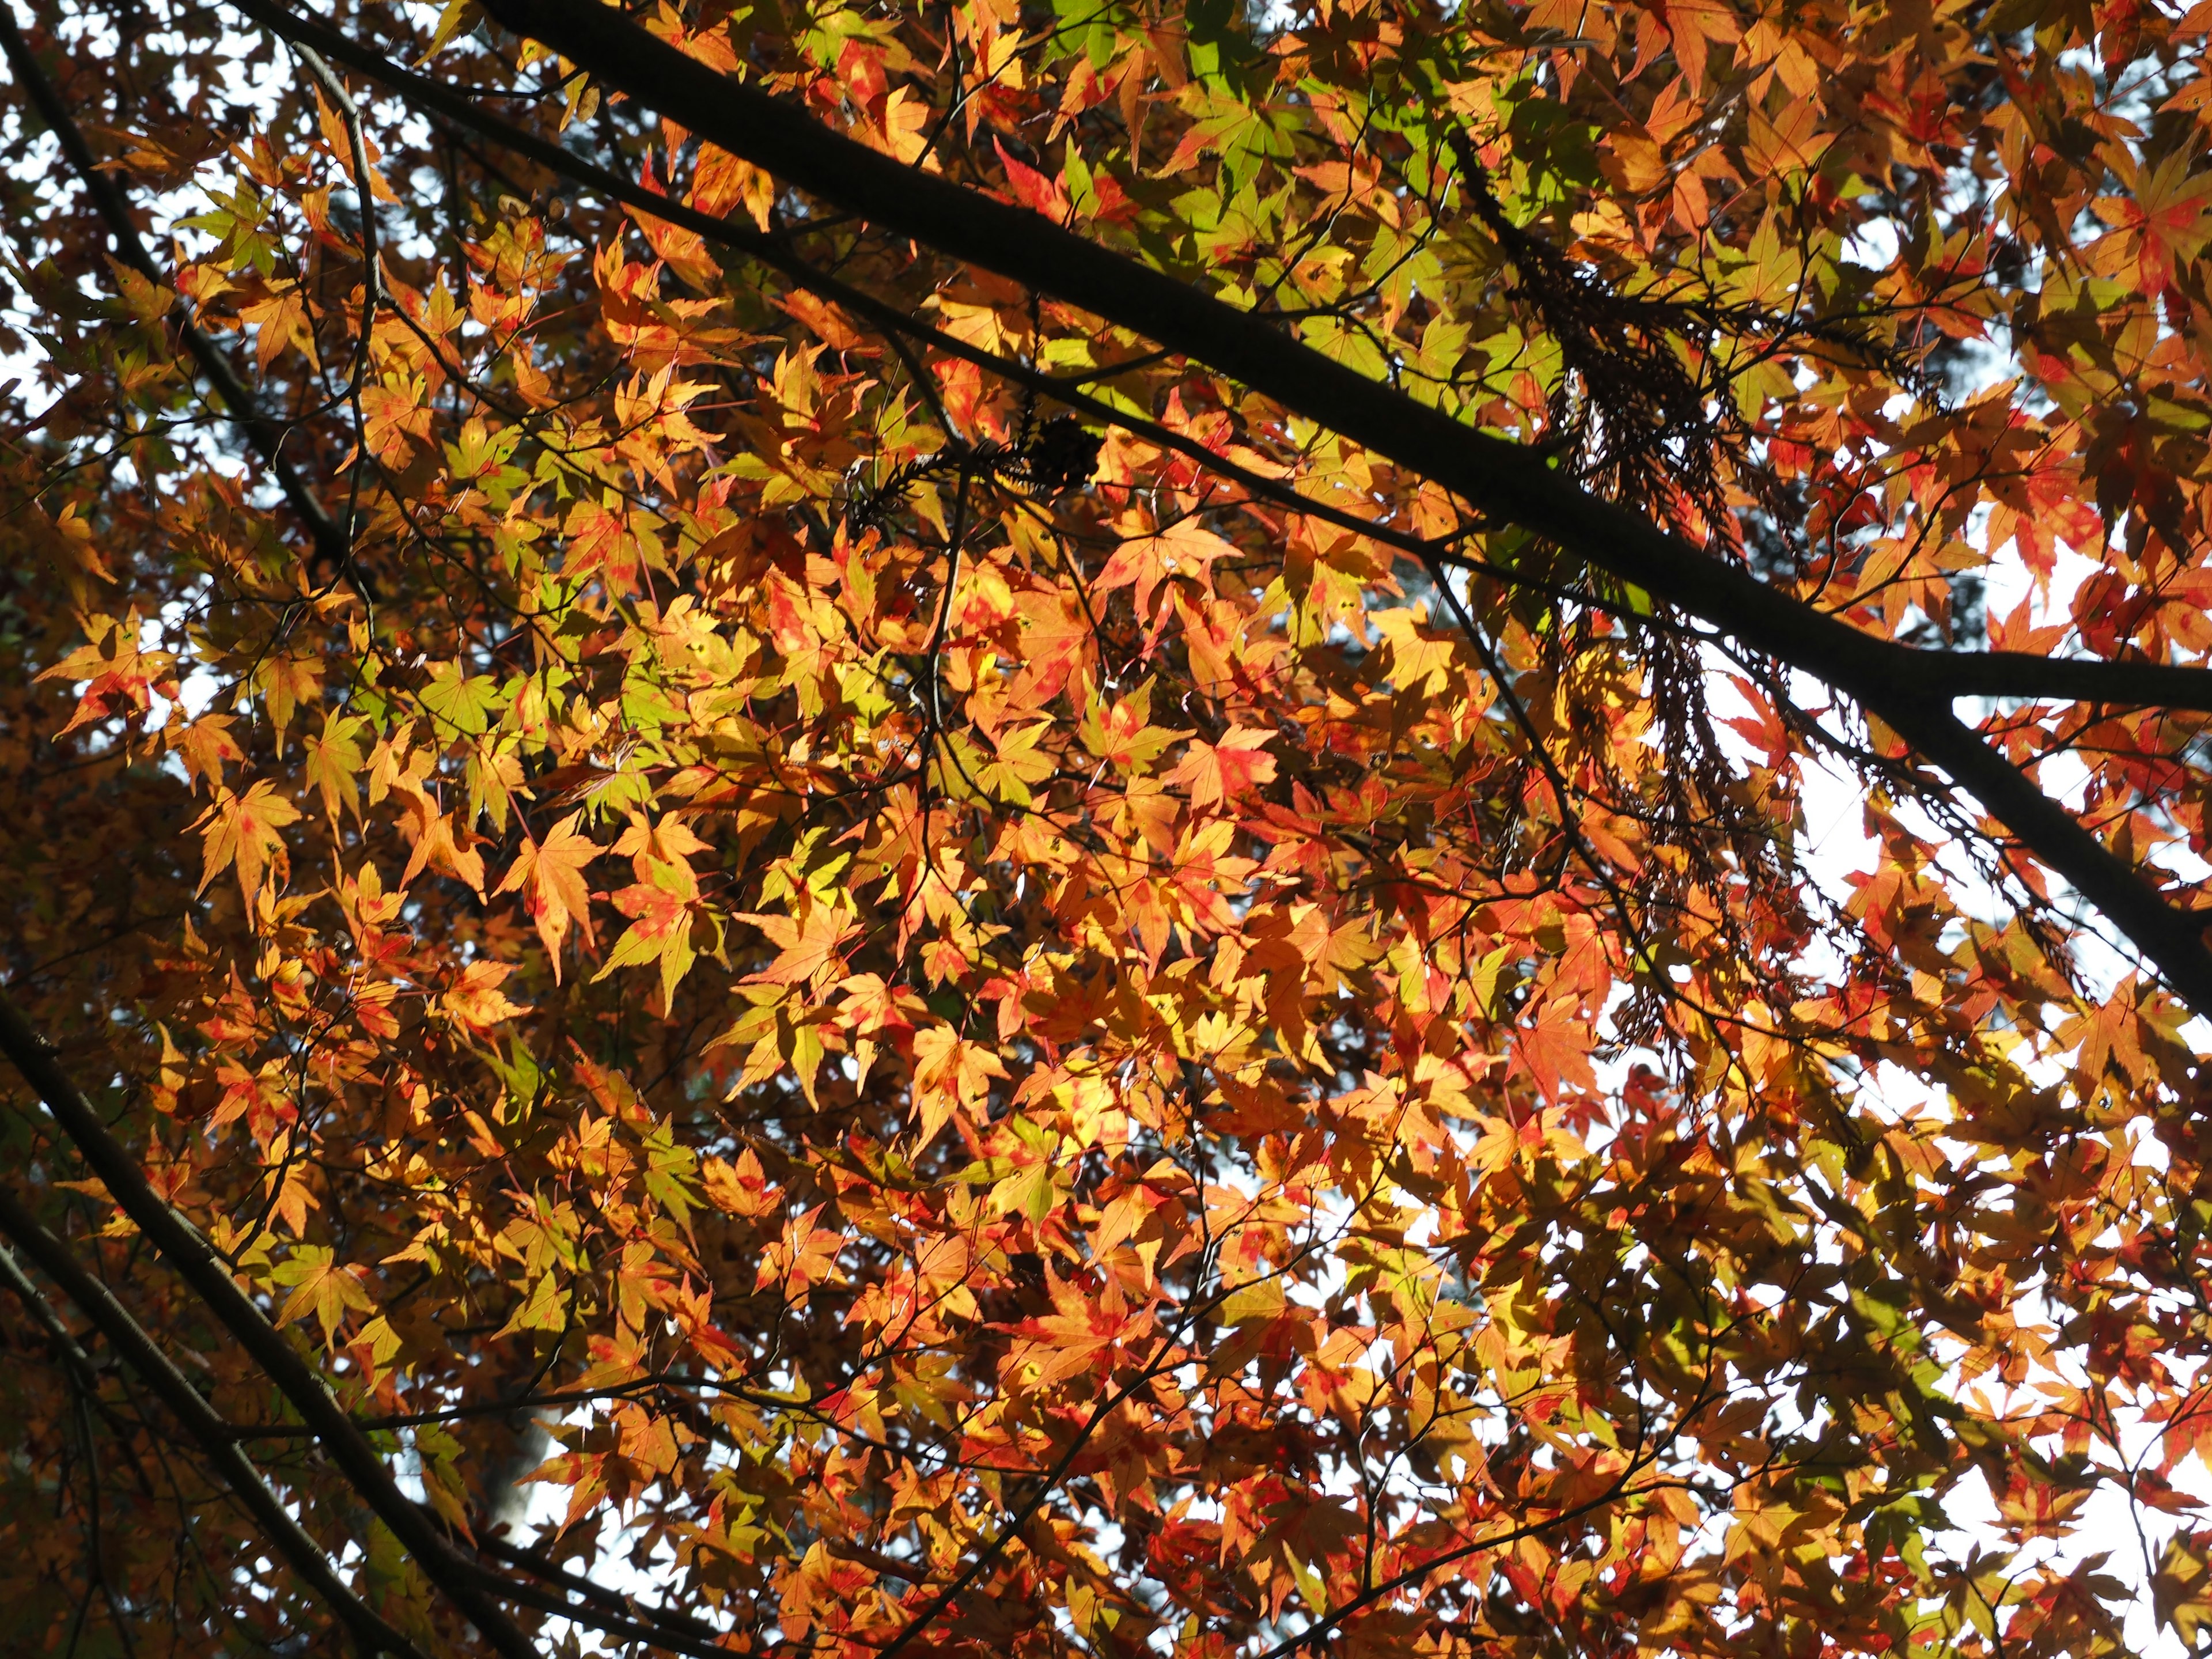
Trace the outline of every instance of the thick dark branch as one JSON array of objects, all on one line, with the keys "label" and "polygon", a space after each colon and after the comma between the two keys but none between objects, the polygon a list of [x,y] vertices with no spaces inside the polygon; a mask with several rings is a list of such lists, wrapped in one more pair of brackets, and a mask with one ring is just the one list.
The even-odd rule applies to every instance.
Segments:
[{"label": "thick dark branch", "polygon": [[[191,1436],[254,1520],[272,1547],[352,1632],[364,1656],[386,1652],[410,1659],[425,1659],[419,1648],[358,1599],[331,1565],[321,1547],[295,1520],[235,1442],[228,1426],[101,1282],[9,1191],[0,1187],[0,1230],[76,1305],[112,1348]],[[0,1276],[53,1332],[58,1322],[10,1255],[0,1249]],[[63,1328],[57,1337],[72,1369],[89,1372],[89,1360]]]},{"label": "thick dark branch", "polygon": [[[495,116],[447,85],[398,65],[314,20],[295,16],[270,0],[232,0],[234,7],[294,46],[305,46],[376,80],[415,103],[598,195],[698,234],[704,240],[765,264],[801,289],[837,305],[894,342],[910,338],[1096,420],[1191,459],[1215,476],[1285,508],[1389,544],[1425,562],[1437,552],[1436,544],[1304,494],[1281,480],[1253,471],[1193,439],[1084,392],[1077,384],[944,331],[818,269],[795,253],[787,240],[707,214],[586,161],[570,150]],[[1454,553],[1449,562],[1510,581],[1516,580],[1510,570]],[[2212,675],[2202,693],[2212,707]]]},{"label": "thick dark branch", "polygon": [[1917,654],[1868,635],[1574,485],[1525,448],[1468,427],[1302,344],[1270,318],[1240,311],[1174,277],[1096,245],[1050,222],[873,151],[754,87],[724,76],[657,39],[597,0],[489,0],[501,22],[554,50],[599,81],[825,202],[937,250],[1063,300],[1210,367],[1455,492],[1494,520],[1516,525],[1856,699],[1972,790],[2027,848],[2100,907],[2198,1011],[2212,1014],[2212,959],[2197,918],[2166,903],[2141,872],[2110,851],[1939,704],[1954,692]]},{"label": "thick dark branch", "polygon": [[[134,1158],[114,1141],[4,993],[0,993],[0,1048],[31,1083],[114,1200],[291,1403],[355,1494],[382,1519],[434,1583],[498,1651],[512,1659],[538,1659],[536,1647],[490,1596],[498,1596],[612,1635],[705,1659],[720,1651],[714,1628],[679,1613],[649,1609],[564,1573],[558,1582],[586,1601],[583,1607],[508,1578],[460,1555],[445,1539],[434,1516],[400,1493],[380,1460],[316,1375],[249,1301],[191,1223],[154,1193]],[[297,1536],[270,1531],[271,1540],[358,1634],[410,1659],[424,1659],[420,1651],[357,1602],[267,1487],[240,1446],[240,1431],[215,1412],[104,1289],[3,1189],[0,1189],[0,1227],[74,1300],[205,1448],[258,1520],[272,1528],[279,1520]],[[539,1572],[534,1557],[492,1543],[486,1551]],[[0,1283],[7,1282],[9,1262],[0,1255]]]},{"label": "thick dark branch", "polygon": [[[429,1578],[505,1659],[539,1659],[535,1645],[487,1590],[488,1571],[462,1556],[398,1487],[385,1463],[333,1397],[325,1381],[256,1306],[203,1235],[152,1188],[137,1158],[117,1141],[9,999],[0,993],[0,1048],[45,1102],[55,1122],[107,1188],[108,1194],[314,1432],[325,1453],[364,1503],[381,1519]],[[228,1427],[209,1413],[222,1444],[240,1458]]]},{"label": "thick dark branch", "polygon": [[2212,1000],[2191,977],[2212,964],[2203,943],[2204,913],[2184,911],[2166,903],[2137,869],[2113,855],[2073,814],[2057,803],[1941,703],[1898,696],[1881,704],[1863,700],[1911,745],[1972,793],[1992,815],[2045,864],[2059,872],[2166,974],[2178,990],[2201,1013],[2212,1014]]},{"label": "thick dark branch", "polygon": [[2041,656],[2014,652],[1930,652],[1884,643],[1895,655],[1896,671],[1905,683],[1947,700],[1967,696],[2038,702],[2075,702],[2212,713],[2212,670],[2141,662]]},{"label": "thick dark branch", "polygon": [[[679,52],[595,0],[494,0],[489,9],[506,25],[548,46],[595,77],[815,196],[946,254],[1049,293],[1249,385],[1280,404],[1450,488],[1486,514],[1547,537],[1577,556],[1857,696],[1903,676],[1914,691],[2142,702],[2212,710],[2212,671],[2051,660],[2014,653],[1923,653],[1859,632],[1571,483],[1528,448],[1471,428],[1300,343],[1276,319],[1245,312],[1022,210],[896,161]],[[240,9],[264,19],[278,9],[266,0],[246,0]]]}]

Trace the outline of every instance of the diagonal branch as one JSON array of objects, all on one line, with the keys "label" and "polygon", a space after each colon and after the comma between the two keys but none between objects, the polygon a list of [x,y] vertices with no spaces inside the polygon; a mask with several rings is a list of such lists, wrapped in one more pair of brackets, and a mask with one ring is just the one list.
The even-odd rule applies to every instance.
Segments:
[{"label": "diagonal branch", "polygon": [[[396,64],[314,19],[295,15],[276,0],[230,0],[234,8],[289,41],[309,46],[562,178],[771,266],[804,289],[836,304],[891,335],[920,342],[1098,421],[1184,456],[1256,495],[1426,560],[1438,544],[1305,494],[1279,479],[1253,471],[1194,440],[1085,392],[1076,383],[945,332],[807,263],[784,236],[764,234],[653,191],[482,109],[475,100]],[[1821,618],[1851,638],[1869,668],[1921,696],[2094,702],[2212,712],[2212,669],[2106,659],[2053,658],[2022,653],[1923,650],[1905,647]],[[1692,549],[1685,550],[1711,574],[1733,574],[1784,605],[1808,609]],[[1510,569],[1454,556],[1450,559],[1510,583],[1528,581]],[[1535,465],[1534,456],[1497,440],[1486,440],[1513,453],[1518,465]],[[1577,548],[1594,565],[1613,567]]]},{"label": "diagonal branch", "polygon": [[[271,1546],[353,1634],[364,1656],[386,1652],[409,1659],[425,1659],[420,1649],[359,1599],[331,1565],[322,1548],[285,1507],[237,1443],[228,1425],[101,1282],[10,1191],[0,1187],[0,1231],[78,1306],[112,1348],[159,1398],[203,1450],[255,1521]],[[6,1249],[0,1247],[0,1277],[46,1326],[73,1370],[88,1373],[89,1362]]]},{"label": "diagonal branch", "polygon": [[2016,652],[1934,652],[1877,641],[1893,654],[1893,668],[1907,688],[1946,699],[1972,696],[2046,702],[2078,702],[2212,712],[2212,669],[2134,661],[2046,657]]},{"label": "diagonal branch", "polygon": [[[1853,697],[1974,793],[2025,848],[2097,904],[2194,1007],[2212,1012],[2212,959],[2196,918],[2166,902],[2140,870],[2112,853],[1943,706],[1961,695],[2212,709],[2212,672],[2167,665],[1913,650],[1862,632],[1575,487],[1520,447],[1467,428],[1306,348],[1267,319],[1237,309],[1033,215],[895,161],[670,47],[592,0],[496,0],[495,14],[650,107],[828,201],[950,254],[1059,296],[1222,372],[1453,490],[1494,520],[1515,524]],[[289,39],[302,40],[556,171],[757,258],[879,325],[975,359],[887,306],[806,266],[781,240],[748,233],[635,187],[549,143],[482,116],[465,100],[271,0],[232,0],[238,9]],[[1429,545],[1249,474],[1237,482],[1302,510],[1431,557]],[[1128,426],[1127,418],[1022,365],[988,365],[1097,417]],[[1169,444],[1221,473],[1242,472],[1187,439]]]},{"label": "diagonal branch", "polygon": [[332,1395],[327,1383],[251,1299],[203,1235],[152,1188],[137,1158],[117,1141],[7,995],[0,992],[0,1048],[46,1103],[54,1121],[124,1212],[287,1400],[357,1495],[388,1528],[429,1579],[505,1659],[538,1659],[538,1648],[489,1592],[495,1582],[486,1570],[463,1557],[398,1486],[383,1461]]},{"label": "diagonal branch", "polygon": [[[538,1659],[538,1650],[491,1595],[615,1636],[705,1659],[720,1651],[713,1629],[673,1611],[646,1608],[563,1572],[556,1581],[585,1605],[501,1577],[453,1550],[430,1513],[400,1493],[356,1423],[341,1410],[324,1383],[244,1296],[198,1231],[154,1192],[131,1154],[115,1143],[4,993],[0,993],[0,1049],[32,1085],[118,1205],[291,1403],[351,1489],[392,1531],[431,1579],[507,1659]],[[293,1534],[270,1530],[273,1543],[367,1644],[369,1637],[404,1659],[423,1659],[419,1650],[357,1602],[264,1482],[238,1443],[252,1436],[220,1417],[121,1307],[10,1194],[0,1188],[0,1229],[70,1296],[204,1448],[264,1528],[289,1527]],[[485,1549],[542,1577],[546,1571],[524,1553],[490,1543]],[[0,1252],[0,1283],[9,1283],[13,1261]]]},{"label": "diagonal branch", "polygon": [[[1556,477],[1517,447],[1468,429],[1301,346],[1271,325],[1027,214],[894,162],[709,70],[584,0],[530,0],[526,21],[552,44],[581,38],[592,68],[615,84],[647,76],[632,60],[666,70],[665,100],[696,130],[820,194],[983,265],[1036,283],[1249,381],[1291,407],[1428,472],[1496,516],[1515,521],[1856,697],[1976,794],[2027,847],[2100,908],[2199,1009],[2212,1009],[2212,963],[2199,928],[1942,705],[1957,696],[1981,696],[2212,709],[2212,672],[2171,665],[1911,650],[1852,629]],[[876,321],[972,360],[1100,418],[1131,426],[1261,495],[1429,558],[1429,544],[1240,468],[1188,438],[1129,417],[1057,380],[951,338],[808,266],[777,239],[746,233],[581,162],[566,150],[481,114],[470,101],[265,0],[234,0],[240,9],[289,38],[307,40],[563,173],[771,264],[805,286]],[[282,454],[283,429],[267,419],[213,341],[187,321],[179,334],[329,558],[353,570],[344,538]],[[3,9],[0,48],[76,167],[124,255],[150,277],[157,275],[119,191],[102,172]],[[1029,270],[1030,243],[1048,255]],[[919,214],[901,193],[925,198]]]}]

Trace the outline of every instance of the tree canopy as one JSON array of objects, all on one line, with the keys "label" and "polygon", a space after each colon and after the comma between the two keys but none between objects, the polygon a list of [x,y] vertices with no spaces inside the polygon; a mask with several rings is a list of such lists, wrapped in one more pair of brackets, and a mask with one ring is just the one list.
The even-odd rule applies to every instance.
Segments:
[{"label": "tree canopy", "polygon": [[20,1650],[90,1656],[734,1654],[762,1659],[1504,1659],[1507,1656],[2066,1656],[2212,1648],[2212,955],[2203,937],[2212,713],[2212,1],[1498,0],[44,0],[0,12],[8,386],[0,391],[0,1593]]}]

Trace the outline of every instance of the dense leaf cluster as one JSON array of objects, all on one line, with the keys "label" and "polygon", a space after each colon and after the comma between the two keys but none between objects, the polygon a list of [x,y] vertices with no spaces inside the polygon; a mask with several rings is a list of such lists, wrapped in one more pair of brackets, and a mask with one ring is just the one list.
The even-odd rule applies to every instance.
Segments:
[{"label": "dense leaf cluster", "polygon": [[[0,1030],[29,1081],[2,1114],[0,1605],[27,1651],[204,1656],[366,1648],[816,1656],[2100,1655],[2211,1632],[2212,1131],[2190,1007],[2062,885],[2035,831],[1835,684],[1623,576],[1609,550],[1536,534],[1127,325],[813,199],[535,40],[529,0],[318,8],[357,56],[334,62],[281,6],[54,0],[9,23],[0,190],[21,378],[0,394],[0,971],[50,1057]],[[1323,0],[1292,4],[665,0],[630,12],[658,40],[915,170],[1074,229],[1686,538],[1800,608],[1920,652],[1934,702],[1984,662],[2197,669],[2206,653],[2212,4]],[[2207,852],[2205,706],[2106,677],[1958,708],[2171,918],[2193,909]],[[238,1295],[197,1291],[155,1217],[189,1219]],[[1837,777],[1863,799],[1863,856],[1830,823]]]}]

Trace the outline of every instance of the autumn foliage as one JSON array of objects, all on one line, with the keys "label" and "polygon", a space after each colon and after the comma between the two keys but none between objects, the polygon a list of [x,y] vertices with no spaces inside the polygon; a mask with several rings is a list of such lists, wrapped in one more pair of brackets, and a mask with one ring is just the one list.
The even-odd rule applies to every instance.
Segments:
[{"label": "autumn foliage", "polygon": [[[2212,4],[1369,0],[633,5],[650,36],[915,170],[1067,228],[1517,452],[1519,466],[1633,512],[1723,566],[1948,674],[2022,677],[1956,714],[2081,843],[1980,792],[1853,687],[1328,425],[1036,282],[810,197],[543,40],[560,4],[44,0],[8,23],[3,212],[18,379],[0,397],[0,957],[9,998],[129,1156],[117,1166],[29,1068],[1,1112],[0,1613],[20,1653],[624,1652],[863,1659],[2115,1653],[2212,1641],[2212,1114],[2181,959],[2205,870],[2212,387]],[[387,1492],[240,1331],[265,1320],[389,1474]],[[2053,874],[2102,860],[2180,930],[2170,948]],[[198,1292],[149,1217],[196,1226],[249,1312]],[[299,1530],[287,1544],[246,1498],[240,1451]],[[174,1363],[162,1383],[92,1283]]]}]

